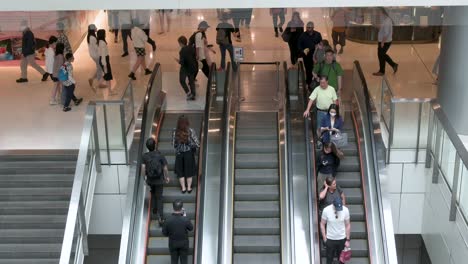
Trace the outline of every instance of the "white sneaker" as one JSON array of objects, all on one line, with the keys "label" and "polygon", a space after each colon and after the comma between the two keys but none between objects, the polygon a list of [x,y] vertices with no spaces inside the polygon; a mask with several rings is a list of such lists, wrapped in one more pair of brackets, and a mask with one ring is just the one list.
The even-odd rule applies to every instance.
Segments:
[{"label": "white sneaker", "polygon": [[58,104],[56,100],[50,100],[49,103],[51,105],[57,105]]}]

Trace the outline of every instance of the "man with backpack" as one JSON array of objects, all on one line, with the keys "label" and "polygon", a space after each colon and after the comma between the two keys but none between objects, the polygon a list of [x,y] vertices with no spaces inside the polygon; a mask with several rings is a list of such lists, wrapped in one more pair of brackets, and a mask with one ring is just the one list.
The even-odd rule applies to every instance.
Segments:
[{"label": "man with backpack", "polygon": [[226,49],[229,53],[233,70],[235,71],[237,70],[237,66],[234,61],[234,54],[231,36],[234,32],[234,26],[227,22],[229,16],[225,13],[222,13],[220,18],[221,22],[217,25],[216,32],[217,30],[216,38],[216,42],[219,46],[221,54],[221,58],[220,69],[225,71],[225,67]]},{"label": "man with backpack", "polygon": [[76,82],[73,75],[73,69],[72,62],[74,61],[74,57],[72,53],[67,53],[65,57],[65,63],[61,66],[59,70],[58,77],[59,81],[61,81],[63,86],[63,90],[65,94],[65,101],[63,109],[64,112],[67,112],[71,110],[70,103],[72,99],[77,107],[83,100],[82,98],[77,98],[74,93],[75,87]]},{"label": "man with backpack", "polygon": [[[315,65],[313,69],[313,76],[318,80],[319,76],[327,76],[329,85],[334,88],[338,95],[340,95],[342,86],[342,82],[343,70],[341,66],[335,59],[335,55],[333,49],[329,49],[325,51],[325,60],[322,62]],[[312,87],[313,90],[316,87]]]},{"label": "man with backpack", "polygon": [[153,138],[149,138],[146,142],[146,146],[149,152],[143,154],[142,161],[145,166],[146,182],[150,188],[151,195],[152,215],[157,217],[160,226],[162,226],[164,222],[163,207],[163,202],[162,198],[163,192],[163,187],[164,183],[169,183],[168,170],[168,164],[166,159],[156,148],[156,143]]},{"label": "man with backpack", "polygon": [[205,48],[207,41],[206,35],[206,31],[209,27],[208,23],[205,21],[203,21],[199,23],[198,30],[194,33],[192,35],[189,39],[189,46],[195,47],[197,61],[201,62],[202,66],[202,71],[207,78],[209,78],[210,67],[209,66],[207,60],[207,55],[205,52]]}]

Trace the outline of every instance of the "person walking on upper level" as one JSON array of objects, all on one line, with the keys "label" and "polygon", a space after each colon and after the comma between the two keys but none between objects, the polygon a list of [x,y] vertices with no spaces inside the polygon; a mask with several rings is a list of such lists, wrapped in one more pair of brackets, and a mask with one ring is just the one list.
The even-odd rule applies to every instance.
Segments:
[{"label": "person walking on upper level", "polygon": [[189,41],[189,45],[195,47],[197,60],[202,63],[202,71],[207,78],[209,77],[210,67],[207,60],[208,56],[206,47],[207,45],[206,30],[210,27],[206,21],[203,21],[199,23],[199,24],[196,32],[190,37]]},{"label": "person walking on upper level", "polygon": [[77,98],[74,93],[76,82],[74,78],[73,71],[73,67],[72,63],[74,62],[74,58],[72,53],[67,53],[65,57],[66,60],[63,66],[61,66],[59,72],[59,80],[63,74],[67,75],[66,79],[62,79],[62,84],[64,88],[65,96],[65,101],[63,109],[64,112],[67,112],[71,110],[70,103],[73,99],[73,101],[77,107],[83,100],[82,98]]},{"label": "person walking on upper level", "polygon": [[329,44],[328,40],[324,39],[316,46],[316,48],[313,55],[313,59],[314,65],[321,63],[325,60],[326,51],[331,48]]},{"label": "person walking on upper level", "polygon": [[154,138],[149,138],[146,142],[146,146],[149,152],[144,153],[142,157],[142,161],[145,167],[145,179],[150,188],[151,196],[152,215],[157,217],[160,226],[162,226],[164,222],[163,201],[163,187],[165,183],[169,183],[170,179],[168,176],[168,164],[166,159],[156,148],[156,144]]},{"label": "person walking on upper level", "polygon": [[145,32],[148,37],[147,42],[152,46],[153,52],[156,51],[156,44],[154,40],[150,37],[150,30],[151,10],[136,10],[135,13],[135,17],[138,21],[141,26],[142,30]]},{"label": "person walking on upper level", "polygon": [[[345,8],[339,8],[339,9],[335,11],[331,17],[332,23],[333,23],[332,32],[333,45],[333,49],[335,53],[342,54],[344,50],[344,46],[346,45],[346,30],[348,22],[347,14]],[[337,45],[341,45],[339,51],[337,51]]]},{"label": "person walking on upper level", "polygon": [[216,38],[216,42],[219,46],[221,55],[220,69],[225,71],[226,61],[226,51],[228,51],[231,59],[231,64],[234,71],[238,70],[237,69],[237,65],[234,59],[234,53],[231,36],[234,34],[234,29],[233,25],[227,22],[229,16],[225,13],[222,13],[220,19],[221,23],[218,24],[216,28],[217,33]]},{"label": "person walking on upper level", "polygon": [[307,108],[304,113],[304,117],[309,117],[311,108],[314,103],[316,103],[317,113],[317,137],[320,137],[321,133],[320,124],[322,123],[322,119],[326,117],[329,109],[330,105],[334,103],[336,104],[338,103],[337,96],[336,92],[334,88],[328,84],[328,77],[324,75],[319,77],[320,79],[320,86],[314,89],[309,98],[309,102],[308,103]]},{"label": "person walking on upper level", "polygon": [[146,54],[145,45],[147,41],[148,37],[145,33],[140,27],[141,27],[141,25],[137,25],[138,21],[134,21],[134,23],[133,27],[131,31],[131,34],[136,55],[137,59],[133,67],[131,73],[127,76],[133,80],[137,80],[136,79],[135,73],[141,65],[143,70],[144,68],[145,74],[145,75],[149,75],[153,72],[149,69],[147,67],[145,59]]},{"label": "person walking on upper level", "polygon": [[27,25],[27,22],[23,21],[21,24],[22,38],[22,54],[20,67],[21,71],[21,77],[15,81],[18,83],[28,82],[27,75],[27,68],[29,64],[32,67],[42,75],[42,81],[46,81],[49,75],[44,69],[37,64],[35,60],[36,58],[35,54],[36,48],[36,42],[35,37],[33,33]]},{"label": "person walking on upper level", "polygon": [[65,54],[72,53],[73,53],[73,51],[71,45],[67,36],[65,33],[65,26],[62,22],[58,22],[60,23],[57,23],[58,41],[56,42],[61,43],[63,43],[65,48],[64,52]]},{"label": "person walking on upper level", "polygon": [[312,77],[313,77],[312,73],[314,64],[313,61],[313,54],[318,43],[322,41],[322,37],[320,33],[314,30],[314,22],[308,22],[306,26],[306,30],[299,38],[298,43],[298,47],[303,56],[304,63],[306,74],[306,82],[307,86],[310,86],[312,82]]},{"label": "person walking on upper level", "polygon": [[395,74],[398,70],[398,64],[394,62],[390,56],[387,53],[392,43],[393,27],[393,22],[386,10],[381,6],[378,10],[381,22],[378,33],[378,50],[379,68],[378,72],[373,73],[374,76],[383,76],[385,73],[385,66],[387,62],[392,68]]},{"label": "person walking on upper level", "polygon": [[301,20],[299,12],[293,12],[291,21],[289,21],[285,30],[286,34],[288,34],[288,47],[289,45],[291,63],[295,66],[299,57],[300,51],[298,47],[298,42],[299,38],[304,31],[304,22]]},{"label": "person walking on upper level", "polygon": [[106,81],[106,85],[103,84],[98,87],[103,88],[108,87],[109,89],[109,95],[113,95],[117,94],[113,91],[111,84],[111,82],[113,79],[112,71],[110,61],[108,47],[106,40],[106,33],[104,29],[101,29],[97,31],[97,35],[99,54],[99,62],[102,70],[104,74],[103,77],[104,81]]},{"label": "person walking on upper level", "polygon": [[114,43],[118,43],[119,22],[119,20],[118,12],[120,12],[116,10],[107,10],[107,14],[108,20],[109,31],[113,33],[114,35]]},{"label": "person walking on upper level", "polygon": [[335,59],[335,55],[332,49],[325,50],[325,60],[320,63],[318,63],[314,66],[313,73],[314,78],[318,78],[320,76],[327,76],[329,85],[335,89],[337,93],[337,95],[341,95],[342,81],[342,77],[344,73],[342,68],[340,64]]},{"label": "person walking on upper level", "polygon": [[175,200],[173,203],[173,208],[174,212],[172,214],[167,220],[163,226],[162,233],[169,238],[168,244],[171,257],[171,264],[179,264],[179,259],[181,264],[187,264],[188,262],[189,241],[188,237],[188,233],[194,229],[193,225],[187,216],[183,207],[183,202],[180,200]]},{"label": "person walking on upper level", "polygon": [[96,33],[97,29],[95,25],[91,23],[88,27],[87,41],[88,45],[88,51],[89,55],[95,64],[96,69],[88,80],[88,82],[90,86],[96,94],[96,90],[93,85],[95,79],[97,80],[100,86],[102,86],[102,75],[103,75],[99,60],[99,50],[97,38]]},{"label": "person walking on upper level", "polygon": [[[335,256],[339,256],[345,247],[348,248],[350,247],[350,236],[351,232],[350,215],[348,208],[344,204],[340,198],[335,198],[332,204],[328,206],[323,210],[321,218],[320,227],[322,237],[326,246],[326,254],[327,264],[332,264]],[[343,264],[342,261],[338,263]]]},{"label": "person walking on upper level", "polygon": [[132,19],[132,15],[130,10],[119,10],[118,13],[120,27],[123,46],[123,53],[120,57],[125,57],[129,55],[128,50],[128,38],[130,37],[131,40]]},{"label": "person walking on upper level", "polygon": [[[187,40],[185,36],[180,36],[178,39],[178,43],[180,47],[179,56],[176,60],[180,65],[179,77],[179,81],[187,97],[185,98],[188,100],[195,100],[196,96],[195,76],[198,70],[198,63],[196,59],[195,50],[193,46],[187,45]],[[188,78],[190,90],[186,82]]]},{"label": "person walking on upper level", "polygon": [[172,135],[172,144],[174,148],[176,153],[175,166],[175,172],[179,180],[181,187],[181,193],[187,193],[185,192],[192,193],[192,178],[197,176],[197,168],[195,159],[195,155],[199,148],[199,141],[197,137],[196,133],[194,129],[190,128],[190,124],[188,118],[183,115],[178,118],[177,127],[173,130]]},{"label": "person walking on upper level", "polygon": [[[64,44],[62,43],[57,43],[55,46],[55,53],[52,77],[54,84],[50,97],[50,105],[55,105],[59,103],[64,104],[65,98],[65,93],[61,90],[63,90],[63,86],[61,81],[58,80],[60,67],[64,65],[65,61],[64,50]],[[57,94],[61,94],[59,93],[62,92],[62,94],[61,98],[57,98]]]},{"label": "person walking on upper level", "polygon": [[52,77],[54,65],[55,51],[55,47],[57,42],[57,38],[55,36],[51,36],[50,35],[49,40],[44,53],[45,59],[45,71],[48,73],[52,80],[53,80]]},{"label": "person walking on upper level", "polygon": [[[271,14],[273,21],[273,25],[275,34],[275,38],[279,36],[279,32],[282,33],[283,33],[283,26],[285,22],[285,15],[287,11],[287,9],[285,8],[270,8],[270,16]],[[278,17],[280,21],[279,25],[278,23]]]}]

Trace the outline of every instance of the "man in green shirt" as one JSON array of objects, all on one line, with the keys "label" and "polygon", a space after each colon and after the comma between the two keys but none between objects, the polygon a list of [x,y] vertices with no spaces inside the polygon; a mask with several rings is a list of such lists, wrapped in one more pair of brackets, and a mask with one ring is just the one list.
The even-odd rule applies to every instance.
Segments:
[{"label": "man in green shirt", "polygon": [[308,103],[307,108],[304,113],[304,117],[308,117],[310,114],[310,110],[314,102],[316,103],[317,111],[317,128],[318,126],[317,133],[318,137],[320,137],[321,131],[320,126],[321,120],[327,116],[328,110],[331,104],[338,104],[337,95],[335,89],[329,85],[328,77],[323,75],[320,78],[320,86],[313,90],[309,98],[309,102]]},{"label": "man in green shirt", "polygon": [[343,70],[340,64],[334,60],[334,50],[328,49],[325,54],[325,62],[315,64],[313,70],[313,74],[314,78],[318,78],[320,76],[327,76],[329,81],[329,85],[333,87],[338,94],[340,94],[342,86],[342,82]]}]

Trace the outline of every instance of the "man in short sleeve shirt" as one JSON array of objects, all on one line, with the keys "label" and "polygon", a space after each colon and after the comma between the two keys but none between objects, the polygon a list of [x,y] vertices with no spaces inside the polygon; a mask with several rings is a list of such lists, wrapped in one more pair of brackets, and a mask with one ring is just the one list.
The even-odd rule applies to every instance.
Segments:
[{"label": "man in short sleeve shirt", "polygon": [[320,227],[322,236],[326,247],[326,254],[327,264],[332,264],[335,256],[339,256],[344,248],[350,246],[350,231],[351,227],[350,222],[350,216],[349,211],[347,207],[343,205],[340,198],[336,198],[331,205],[327,206],[323,211],[321,219]]},{"label": "man in short sleeve shirt", "polygon": [[[338,104],[337,95],[334,87],[328,85],[328,76],[320,76],[320,86],[315,88],[311,94],[309,98],[309,102],[307,108],[304,113],[304,117],[309,117],[311,108],[314,102],[316,103],[317,111],[317,120],[318,128],[323,118],[325,118],[328,112],[328,109],[332,103]],[[320,138],[320,127],[317,130],[317,134]]]}]

